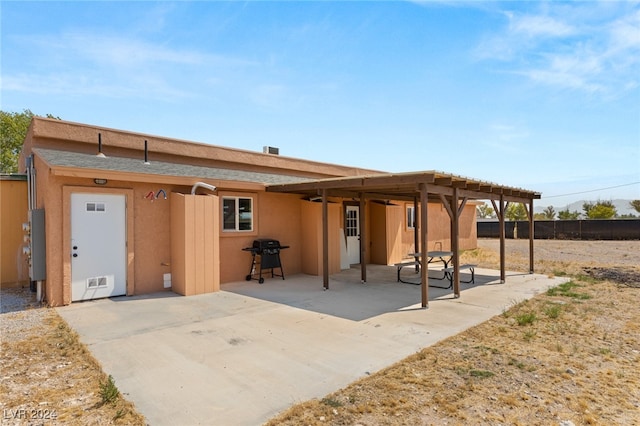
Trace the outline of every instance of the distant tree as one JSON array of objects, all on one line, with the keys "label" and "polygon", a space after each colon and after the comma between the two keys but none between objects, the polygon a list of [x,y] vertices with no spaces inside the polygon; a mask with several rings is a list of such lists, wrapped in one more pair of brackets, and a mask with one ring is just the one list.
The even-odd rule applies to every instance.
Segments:
[{"label": "distant tree", "polygon": [[[22,113],[12,112],[0,111],[0,173],[14,173],[18,172],[18,158],[31,120],[34,115],[29,109],[25,109]],[[46,118],[61,119],[47,113]]]},{"label": "distant tree", "polygon": [[545,219],[550,220],[554,220],[556,215],[556,214],[555,210],[553,206],[548,206],[542,212]]},{"label": "distant tree", "polygon": [[568,207],[558,212],[558,219],[561,220],[576,220],[580,217],[580,213],[577,211],[572,211],[574,212],[569,211]]},{"label": "distant tree", "polygon": [[636,212],[640,213],[640,200],[631,200],[629,204],[631,208],[632,208],[637,211]]},{"label": "distant tree", "polygon": [[505,215],[507,219],[511,221],[528,220],[528,215],[525,206],[521,203],[510,203],[506,210]]},{"label": "distant tree", "polygon": [[587,202],[583,203],[583,209],[585,217],[589,219],[609,219],[613,218],[617,216],[617,212],[616,208],[611,201],[600,201],[600,200],[595,203],[591,202]]},{"label": "distant tree", "polygon": [[496,216],[494,209],[485,203],[481,205],[476,206],[476,212],[477,218],[495,218]]}]

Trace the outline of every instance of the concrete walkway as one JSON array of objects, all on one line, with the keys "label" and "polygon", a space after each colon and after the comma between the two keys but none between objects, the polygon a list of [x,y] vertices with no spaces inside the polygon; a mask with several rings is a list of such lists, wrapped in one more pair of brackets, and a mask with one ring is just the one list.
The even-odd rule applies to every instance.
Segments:
[{"label": "concrete walkway", "polygon": [[[118,387],[152,425],[259,425],[291,405],[313,398],[320,398],[360,378],[390,365],[423,348],[501,313],[507,307],[566,280],[538,275],[508,273],[506,284],[499,284],[497,271],[476,269],[476,285],[462,284],[461,298],[453,300],[451,291],[430,288],[429,310],[420,309],[420,286],[396,283],[395,267],[368,265],[368,283],[359,283],[359,269],[354,268],[332,277],[329,291],[322,291],[321,278],[302,275],[266,280],[263,286],[254,281],[225,284],[221,292],[199,296],[183,297],[167,292],[143,296],[113,298],[74,304],[57,309],[102,364],[105,372],[113,376]],[[449,282],[432,280],[436,286]]]}]

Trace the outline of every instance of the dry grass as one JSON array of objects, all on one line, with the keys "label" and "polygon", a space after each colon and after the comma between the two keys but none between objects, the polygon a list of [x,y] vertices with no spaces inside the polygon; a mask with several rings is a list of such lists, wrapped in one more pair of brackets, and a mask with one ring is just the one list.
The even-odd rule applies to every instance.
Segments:
[{"label": "dry grass", "polygon": [[[145,421],[132,405],[120,395],[110,402],[104,401],[101,395],[101,384],[108,384],[108,378],[102,370],[100,365],[79,340],[77,335],[53,309],[46,309],[42,323],[28,331],[26,335],[18,339],[13,339],[9,336],[3,336],[0,390],[3,412],[2,424],[54,424],[77,425],[105,425],[109,424],[144,425]],[[19,316],[12,320],[20,321]]]},{"label": "dry grass", "polygon": [[[544,425],[570,421],[577,425],[640,425],[640,304],[640,274],[637,268],[618,268],[616,277],[628,271],[637,287],[592,279],[579,262],[567,260],[557,254],[536,262],[536,268],[549,274],[573,274],[571,283],[526,301],[515,301],[510,309],[488,321],[421,351],[396,364],[321,399],[309,401],[293,407],[270,421],[266,425],[439,425],[443,424],[522,425]],[[464,262],[477,263],[484,267],[497,267],[499,259],[495,252],[479,249],[464,254]],[[510,253],[507,270],[528,270],[528,257]]]}]

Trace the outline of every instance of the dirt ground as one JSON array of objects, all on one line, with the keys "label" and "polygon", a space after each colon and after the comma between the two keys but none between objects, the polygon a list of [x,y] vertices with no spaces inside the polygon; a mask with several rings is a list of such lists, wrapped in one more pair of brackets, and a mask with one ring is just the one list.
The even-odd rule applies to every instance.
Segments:
[{"label": "dirt ground", "polygon": [[[398,363],[322,398],[296,405],[270,421],[266,425],[507,425],[640,425],[640,259],[640,242],[566,241],[536,241],[534,247],[536,272],[552,275],[572,275],[571,282],[525,302],[514,301],[512,308],[488,321],[421,351]],[[480,240],[478,249],[464,253],[461,261],[475,263],[485,267],[498,268],[499,241]],[[506,245],[507,270],[529,271],[529,242],[507,240]]]},{"label": "dirt ground", "polygon": [[35,295],[27,288],[8,288],[0,291],[0,328],[1,346],[0,369],[0,425],[145,425],[144,419],[124,397],[113,393],[114,388],[109,386],[109,379],[99,364],[84,345],[79,341],[78,336],[57,313],[54,309],[41,306],[35,302]]},{"label": "dirt ground", "polygon": [[[524,302],[515,301],[512,308],[491,320],[425,349],[400,362],[321,399],[299,404],[270,421],[268,425],[441,425],[445,424],[520,425],[640,425],[640,242],[588,242],[535,240],[536,272],[572,276],[571,284]],[[145,421],[123,394],[108,402],[108,379],[97,362],[55,310],[37,306],[29,289],[3,289],[0,293],[0,331],[2,355],[0,359],[0,406],[3,425],[44,424],[98,425],[117,424],[145,425]],[[498,268],[497,240],[480,240],[478,249],[464,253],[462,261],[476,263],[483,267]],[[507,240],[507,270],[528,271],[528,242]]]},{"label": "dirt ground", "polygon": [[[625,266],[640,266],[640,242],[636,241],[577,241],[555,240],[534,240],[534,254],[535,260],[547,262],[551,261],[560,262],[576,263],[583,267],[596,266],[612,266],[616,267]],[[528,259],[529,251],[529,240],[505,240],[507,259],[514,256]],[[478,239],[478,247],[499,253],[499,239]]]}]

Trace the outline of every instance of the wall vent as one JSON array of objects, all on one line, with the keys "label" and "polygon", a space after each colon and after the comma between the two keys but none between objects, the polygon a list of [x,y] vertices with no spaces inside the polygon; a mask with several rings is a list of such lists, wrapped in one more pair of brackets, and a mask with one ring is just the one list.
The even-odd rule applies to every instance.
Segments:
[{"label": "wall vent", "polygon": [[279,148],[275,147],[268,146],[264,146],[263,149],[263,153],[275,155],[279,155]]},{"label": "wall vent", "polygon": [[87,288],[92,289],[90,288],[94,288],[107,287],[107,278],[108,277],[105,276],[101,277],[96,277],[88,278],[87,281]]}]

